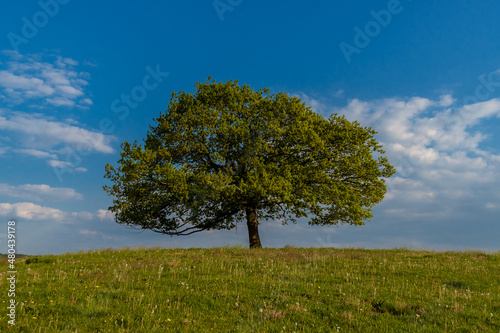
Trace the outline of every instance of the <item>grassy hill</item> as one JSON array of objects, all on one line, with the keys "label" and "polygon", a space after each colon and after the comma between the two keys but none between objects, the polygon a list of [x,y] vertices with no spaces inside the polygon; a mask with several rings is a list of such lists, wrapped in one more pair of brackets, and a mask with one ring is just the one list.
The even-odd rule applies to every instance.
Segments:
[{"label": "grassy hill", "polygon": [[18,279],[16,289],[17,312],[16,325],[8,329],[6,304],[8,304],[6,272],[8,268],[6,257],[1,258],[0,297],[4,305],[0,331],[21,332],[500,332],[500,253],[468,252],[439,252],[406,250],[310,249],[296,248],[251,250],[239,248],[179,249],[140,248],[115,250],[110,249],[60,255],[20,258],[16,264]]}]

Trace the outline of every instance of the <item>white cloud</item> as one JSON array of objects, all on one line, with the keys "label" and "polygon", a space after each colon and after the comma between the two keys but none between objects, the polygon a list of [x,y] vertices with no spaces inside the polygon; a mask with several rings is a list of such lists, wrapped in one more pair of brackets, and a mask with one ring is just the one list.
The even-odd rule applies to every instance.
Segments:
[{"label": "white cloud", "polygon": [[28,202],[24,202],[15,204],[5,203],[0,203],[0,215],[5,216],[17,218],[21,218],[29,220],[48,220],[60,222],[65,222],[65,213],[61,210],[48,207],[41,206]]},{"label": "white cloud", "polygon": [[39,205],[29,202],[22,202],[20,203],[0,203],[0,216],[3,216],[7,218],[22,219],[37,221],[42,221],[64,223],[75,223],[79,221],[89,221],[97,219],[103,219],[103,214],[105,219],[110,219],[109,214],[103,213],[99,211],[107,212],[102,209],[95,213],[83,211],[79,212],[66,212],[59,209]]},{"label": "white cloud", "polygon": [[471,127],[490,117],[500,116],[500,100],[495,99],[463,107],[455,111],[442,107],[442,103],[418,97],[414,97],[407,100],[390,99],[367,102],[356,100],[350,101],[346,107],[334,109],[339,113],[345,114],[348,119],[360,121],[362,125],[374,127],[379,133],[378,137],[383,143],[388,153],[396,153],[410,158],[419,165],[423,163],[460,164],[464,163],[475,165],[481,161],[476,158],[470,155],[480,154],[492,157],[477,147],[487,138],[486,134],[478,132],[470,132]]},{"label": "white cloud", "polygon": [[63,188],[51,187],[45,184],[29,184],[13,186],[6,184],[0,184],[0,195],[28,200],[40,201],[44,198],[60,200],[82,199],[83,197],[81,194],[70,188]]},{"label": "white cloud", "polygon": [[70,97],[75,97],[83,95],[83,92],[80,90],[73,87],[69,85],[61,85],[57,86],[57,89],[65,95],[69,96]]},{"label": "white cloud", "polygon": [[497,209],[495,205],[483,203],[499,197],[495,190],[500,186],[500,158],[494,147],[488,147],[488,133],[482,132],[477,125],[494,117],[500,117],[500,99],[494,99],[454,109],[450,108],[456,101],[451,95],[444,95],[435,100],[420,97],[404,98],[395,98],[367,101],[355,99],[349,101],[345,107],[334,107],[315,99],[311,99],[302,94],[301,98],[317,112],[326,117],[335,112],[345,115],[351,121],[357,120],[364,126],[370,126],[378,132],[376,136],[381,143],[390,161],[397,169],[397,174],[387,181],[388,192],[382,206],[386,215],[402,219],[424,217],[434,219],[461,218],[465,210],[476,206],[480,215],[482,209]]},{"label": "white cloud", "polygon": [[20,112],[17,112],[5,117],[0,116],[0,129],[15,132],[22,134],[21,139],[30,149],[43,148],[52,148],[55,146],[63,144],[70,146],[73,150],[90,151],[95,151],[103,153],[112,153],[113,149],[110,144],[114,137],[90,131],[80,127],[52,120],[48,117]]},{"label": "white cloud", "polygon": [[60,98],[48,98],[47,97],[46,102],[52,105],[57,107],[64,106],[68,106],[68,107],[76,105],[74,101],[67,98],[62,98],[58,97]]},{"label": "white cloud", "polygon": [[440,96],[440,100],[438,102],[439,105],[443,107],[447,107],[453,105],[451,104],[455,103],[456,99],[455,99],[451,96],[453,95],[448,94]]},{"label": "white cloud", "polygon": [[[7,52],[1,52],[10,59],[4,63],[6,68],[0,71],[0,92],[3,93],[5,101],[15,104],[20,104],[29,100],[38,99],[47,105],[72,107],[77,106],[83,106],[92,105],[89,102],[90,98],[85,97],[83,87],[89,84],[86,79],[89,73],[83,72],[79,72],[74,69],[78,64],[78,62],[69,58],[44,56],[38,55],[34,55],[25,56],[13,51]],[[48,58],[45,61],[41,58]]]},{"label": "white cloud", "polygon": [[74,167],[74,165],[70,163],[65,161],[55,160],[51,160],[47,162],[47,164],[54,168],[61,169],[65,169],[66,171],[75,172],[85,172],[89,171],[86,168],[82,167]]},{"label": "white cloud", "polygon": [[25,95],[30,98],[41,97],[49,96],[55,93],[55,89],[44,83],[44,81],[40,79],[36,78],[31,78],[20,76],[15,75],[4,70],[0,71],[0,87],[2,87],[8,92],[6,93],[15,94],[17,90],[17,92],[22,90]]},{"label": "white cloud", "polygon": [[[2,51],[0,55],[0,97],[6,105],[20,104],[26,102],[26,107],[42,110],[57,107],[76,107],[87,110],[94,102],[85,94],[84,87],[88,85],[89,74],[75,69],[80,64],[72,59],[59,56],[41,55],[23,55],[14,51]],[[63,168],[78,172],[86,172],[87,169],[79,165],[79,162],[68,162],[70,154],[80,156],[87,156],[90,152],[110,153],[114,151],[110,143],[115,137],[84,128],[76,122],[71,120],[61,121],[42,114],[31,112],[15,112],[5,109],[0,109],[0,131],[8,132],[9,142],[5,148],[0,143],[0,155],[5,154],[10,148],[12,152],[48,159],[47,164],[55,168]],[[2,56],[7,59],[4,62]]]},{"label": "white cloud", "polygon": [[16,149],[15,152],[16,152],[32,156],[39,158],[46,158],[57,159],[57,157],[55,154],[51,154],[47,152],[39,150],[33,149]]},{"label": "white cloud", "polygon": [[70,58],[64,58],[60,56],[57,59],[57,63],[62,67],[66,67],[66,65],[77,66],[79,63],[76,61]]},{"label": "white cloud", "polygon": [[91,99],[87,98],[83,99],[81,102],[82,104],[91,105],[93,104],[93,101]]},{"label": "white cloud", "polygon": [[342,89],[340,89],[334,93],[334,97],[340,98],[344,96],[345,91]]},{"label": "white cloud", "polygon": [[108,210],[99,209],[96,213],[97,216],[102,220],[114,220],[114,213]]},{"label": "white cloud", "polygon": [[70,168],[72,166],[71,163],[57,160],[51,160],[47,162],[51,167],[56,168]]},{"label": "white cloud", "polygon": [[94,238],[98,237],[104,240],[113,239],[114,237],[109,236],[102,232],[94,230],[84,229],[79,229],[77,233],[84,236],[88,236]]},{"label": "white cloud", "polygon": [[86,220],[91,220],[96,217],[95,216],[95,215],[89,212],[74,212],[70,213],[70,216],[75,219]]},{"label": "white cloud", "polygon": [[80,229],[78,232],[79,234],[87,236],[94,236],[98,234],[98,232],[96,231],[94,231],[86,229]]}]

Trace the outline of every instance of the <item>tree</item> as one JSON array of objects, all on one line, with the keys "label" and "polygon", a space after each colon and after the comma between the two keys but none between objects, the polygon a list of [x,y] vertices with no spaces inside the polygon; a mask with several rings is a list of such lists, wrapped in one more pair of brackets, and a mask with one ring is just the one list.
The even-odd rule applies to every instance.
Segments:
[{"label": "tree", "polygon": [[298,98],[282,93],[273,94],[266,88],[255,91],[247,85],[239,86],[237,81],[217,83],[210,78],[204,83],[197,83],[195,94],[183,92],[172,93],[168,109],[155,119],[156,125],[151,127],[143,144],[123,142],[118,168],[107,163],[105,177],[111,180],[113,185],[104,187],[108,194],[115,197],[110,210],[115,213],[116,222],[169,235],[187,235],[205,230],[234,228],[237,223],[247,220],[250,248],[262,248],[258,230],[259,220],[279,218],[285,224],[298,218],[312,215],[309,225],[333,225],[339,223],[361,225],[372,216],[371,208],[383,199],[386,189],[384,178],[390,177],[395,171],[383,154],[382,146],[374,139],[375,130],[335,114],[326,119],[313,111]]}]

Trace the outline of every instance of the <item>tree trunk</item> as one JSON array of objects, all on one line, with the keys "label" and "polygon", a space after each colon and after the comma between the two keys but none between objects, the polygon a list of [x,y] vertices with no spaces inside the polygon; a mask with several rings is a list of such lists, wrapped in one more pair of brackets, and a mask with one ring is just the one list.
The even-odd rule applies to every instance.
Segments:
[{"label": "tree trunk", "polygon": [[247,219],[247,223],[249,235],[249,240],[250,248],[262,248],[262,246],[260,240],[258,229],[258,225],[259,225],[257,218],[256,209],[254,208],[247,208],[246,211]]}]

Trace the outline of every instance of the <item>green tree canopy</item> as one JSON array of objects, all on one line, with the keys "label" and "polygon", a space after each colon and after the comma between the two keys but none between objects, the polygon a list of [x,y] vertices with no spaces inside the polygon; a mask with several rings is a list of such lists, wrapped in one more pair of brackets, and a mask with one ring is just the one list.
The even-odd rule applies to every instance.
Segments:
[{"label": "green tree canopy", "polygon": [[205,83],[197,83],[195,94],[183,92],[173,93],[167,110],[161,113],[149,130],[143,144],[124,142],[118,166],[106,165],[106,177],[114,184],[103,187],[114,199],[110,210],[114,212],[117,223],[139,227],[170,235],[187,235],[204,230],[229,229],[246,220],[249,232],[250,248],[261,247],[258,230],[259,220],[280,218],[283,224],[301,217],[310,217],[310,225],[331,225],[342,223],[361,225],[372,216],[371,208],[383,199],[386,189],[384,179],[393,175],[395,171],[383,154],[382,146],[374,139],[375,130],[335,114],[326,119],[309,108],[298,97],[291,97],[284,93],[271,94],[269,89],[252,90],[248,85],[239,86],[237,81],[216,83],[209,78]]}]

